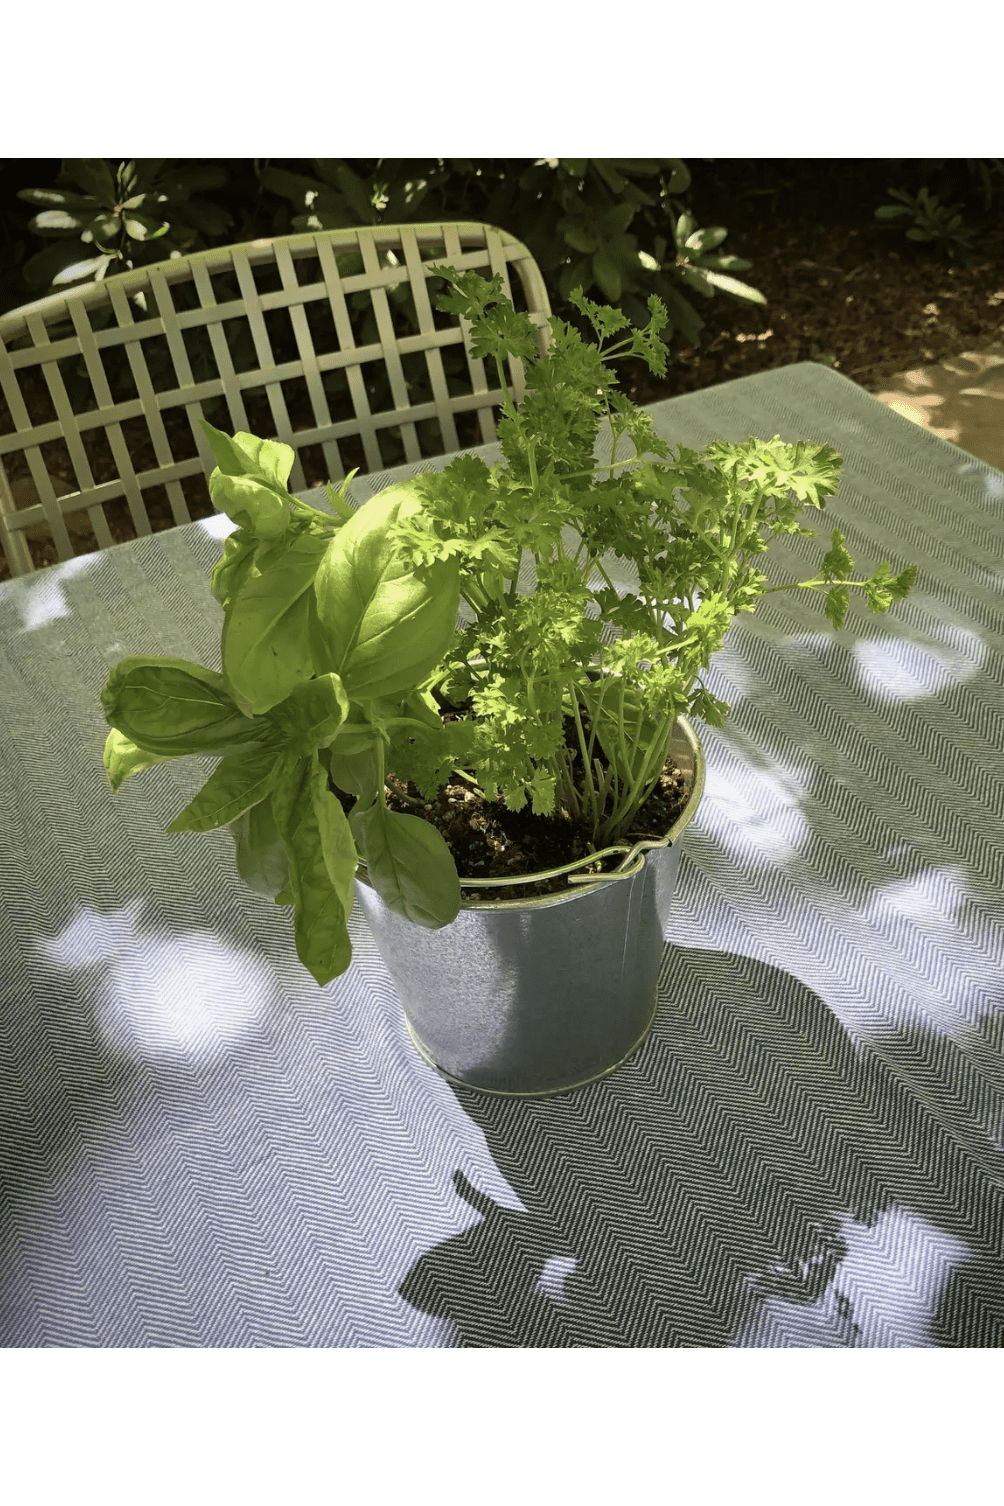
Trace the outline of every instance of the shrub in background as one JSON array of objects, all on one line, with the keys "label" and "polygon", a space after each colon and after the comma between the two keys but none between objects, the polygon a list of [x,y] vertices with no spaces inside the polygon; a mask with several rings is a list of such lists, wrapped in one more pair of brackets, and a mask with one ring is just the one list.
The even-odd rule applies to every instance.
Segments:
[{"label": "shrub in background", "polygon": [[[476,220],[498,225],[525,241],[540,266],[554,314],[577,327],[583,316],[567,299],[574,287],[597,293],[635,322],[647,321],[649,297],[657,294],[668,308],[667,343],[675,331],[696,346],[704,323],[687,294],[765,303],[764,295],[730,275],[752,263],[716,251],[729,232],[723,226],[700,228],[686,204],[692,174],[680,159],[312,159],[304,162],[238,161],[203,163],[160,158],[111,163],[103,159],[62,159],[54,187],[18,189],[15,196],[38,212],[18,229],[47,243],[21,261],[22,290],[12,289],[7,308],[145,264],[258,237],[373,224]],[[248,372],[258,365],[250,329],[242,319],[222,326],[236,371]],[[360,291],[347,299],[356,340],[365,346],[380,339],[370,296]],[[409,284],[387,289],[394,324],[404,334],[419,327]],[[82,357],[64,376],[76,411],[91,411],[96,404]],[[148,364],[156,391],[173,386],[176,380],[168,350],[158,340],[149,341]],[[207,342],[193,341],[189,354],[196,382],[216,376],[215,360]],[[468,376],[460,349],[442,353],[448,391],[464,391]],[[127,362],[111,358],[107,375],[114,401],[133,397]],[[367,386],[373,410],[392,406],[388,374],[380,367]],[[433,399],[428,374],[421,363],[409,379],[413,404]],[[403,443],[397,431],[386,430],[380,440],[386,465],[404,461]],[[423,454],[441,451],[438,428],[432,420],[418,425]],[[215,280],[218,299],[240,299],[236,277],[220,274]],[[343,277],[362,271],[361,257],[344,254],[337,262]],[[346,382],[334,374],[328,397],[351,405]],[[116,322],[110,307],[90,315],[98,330]],[[195,307],[194,291],[182,288],[181,305]],[[143,293],[132,295],[139,314],[147,312]]]},{"label": "shrub in background", "polygon": [[[894,205],[885,204],[875,210],[875,218],[890,223],[889,228],[905,228],[906,237],[914,241],[931,243],[935,250],[966,267],[973,265],[974,253],[990,250],[993,244],[985,239],[977,239],[974,229],[963,224],[961,212],[966,205],[942,203],[925,182],[914,196],[904,187],[886,189],[890,196],[900,202]],[[1004,177],[1004,163],[999,159],[964,159],[971,183],[978,178],[982,192],[982,208],[985,221],[990,216],[994,203],[995,175]],[[948,159],[922,159],[919,165],[921,176],[934,175],[934,182],[943,194],[961,189],[956,172],[961,160],[955,159],[949,167]],[[903,159],[890,159],[894,167],[900,166]]]},{"label": "shrub in background", "polygon": [[509,230],[529,246],[542,270],[554,310],[565,317],[577,315],[566,300],[572,287],[598,291],[632,319],[644,318],[653,292],[666,301],[672,329],[697,345],[704,322],[685,292],[711,298],[717,290],[740,300],[765,303],[762,294],[728,274],[752,266],[740,257],[713,253],[729,233],[723,226],[701,229],[681,198],[692,182],[689,168],[679,159],[485,159],[376,159],[370,160],[312,159],[313,175],[255,159],[253,180],[244,179],[239,230],[227,207],[199,195],[231,187],[243,163],[179,163],[172,159],[141,159],[112,166],[103,159],[65,159],[55,187],[19,189],[17,197],[40,210],[27,224],[28,234],[53,242],[25,259],[20,270],[30,299],[137,266],[241,239],[315,229],[432,220],[480,219]]},{"label": "shrub in background", "polygon": [[27,226],[34,235],[53,242],[31,256],[22,265],[23,280],[39,296],[150,262],[168,259],[219,240],[231,227],[232,215],[211,202],[194,196],[201,190],[221,188],[227,175],[218,165],[190,165],[177,169],[169,158],[122,162],[114,172],[103,159],[71,159],[65,161],[55,187],[19,189],[17,198],[41,208]]},{"label": "shrub in background", "polygon": [[765,303],[764,295],[726,273],[751,268],[751,263],[736,256],[711,254],[729,233],[723,226],[702,230],[679,198],[691,188],[691,172],[680,159],[541,159],[529,164],[524,160],[394,159],[350,163],[341,159],[313,159],[314,178],[267,166],[262,171],[262,183],[295,206],[292,229],[301,231],[419,220],[478,219],[508,230],[527,245],[541,269],[555,313],[566,320],[580,317],[567,298],[574,287],[597,292],[634,322],[648,318],[648,298],[655,294],[667,304],[670,326],[696,345],[704,322],[683,292],[690,288],[708,299],[717,289],[740,300]]}]

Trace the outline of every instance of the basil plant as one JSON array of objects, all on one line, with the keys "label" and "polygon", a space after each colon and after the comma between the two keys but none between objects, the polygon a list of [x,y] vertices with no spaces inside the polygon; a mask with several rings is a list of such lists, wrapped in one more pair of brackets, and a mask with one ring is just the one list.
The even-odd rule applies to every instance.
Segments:
[{"label": "basil plant", "polygon": [[[454,774],[511,808],[589,817],[596,845],[618,840],[659,781],[678,714],[689,712],[719,727],[729,710],[699,683],[736,612],[750,610],[767,589],[825,589],[825,615],[842,627],[853,585],[878,613],[910,591],[915,566],[893,577],[884,563],[869,581],[849,581],[853,564],[836,529],[816,578],[773,588],[750,561],[769,547],[763,534],[801,532],[796,517],[805,505],[822,508],[839,482],[841,459],[830,447],[751,440],[672,455],[647,417],[613,389],[612,357],[640,354],[655,372],[665,371],[665,308],[652,297],[650,325],[604,352],[603,341],[629,324],[622,313],[571,295],[600,338],[595,345],[554,317],[547,355],[539,356],[536,329],[502,294],[501,279],[430,267],[454,286],[438,305],[471,321],[473,355],[494,358],[503,401],[499,465],[460,455],[443,470],[391,486],[354,512],[345,496],[354,471],[323,512],[289,495],[292,449],[242,432],[230,437],[201,420],[217,462],[210,478],[211,501],[237,524],[211,574],[211,590],[223,611],[220,673],[173,657],[130,656],[113,667],[101,698],[109,727],[103,761],[111,787],[160,761],[194,754],[220,759],[208,782],[166,829],[171,832],[231,829],[239,874],[253,890],[294,909],[296,955],[321,987],[347,970],[352,957],[347,927],[359,859],[385,904],[420,927],[446,927],[460,912],[460,881],[449,847],[431,822],[386,808],[385,771],[412,781],[429,801]],[[638,568],[639,592],[618,593],[601,564],[611,550]],[[501,361],[508,354],[525,362],[527,393],[518,413],[507,393]],[[577,787],[562,730],[565,715],[573,717],[585,775]],[[523,549],[534,554],[538,585],[530,596],[515,593]],[[595,464],[594,443],[605,420],[614,440],[611,465]],[[458,707],[470,699],[474,714],[444,723],[433,688]],[[456,627],[461,598],[477,616],[464,632]],[[604,622],[623,630],[613,645],[600,642]],[[347,816],[328,779],[356,802]],[[569,524],[581,543],[569,555],[562,534]],[[606,583],[595,590],[585,583],[595,569]],[[616,458],[625,437],[635,455]]]}]

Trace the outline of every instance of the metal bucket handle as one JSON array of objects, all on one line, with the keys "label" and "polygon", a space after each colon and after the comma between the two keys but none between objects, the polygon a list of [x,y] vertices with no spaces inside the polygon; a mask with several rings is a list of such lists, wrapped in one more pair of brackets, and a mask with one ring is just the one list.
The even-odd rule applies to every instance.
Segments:
[{"label": "metal bucket handle", "polygon": [[[682,716],[677,719],[694,753],[694,783],[684,809],[664,838],[656,839],[642,839],[630,846],[624,842],[614,844],[598,852],[590,853],[571,863],[555,869],[499,878],[459,879],[462,887],[501,887],[518,885],[568,874],[568,885],[583,885],[633,877],[643,865],[645,851],[669,846],[680,837],[695,812],[703,794],[706,770],[703,749],[687,718]],[[614,853],[621,853],[625,855],[615,869],[608,873],[583,874],[573,871]]]},{"label": "metal bucket handle", "polygon": [[[598,852],[590,853],[569,864],[549,870],[497,878],[459,879],[461,887],[482,888],[516,886],[567,874],[569,885],[585,885],[633,877],[643,865],[645,852],[651,849],[668,847],[679,838],[695,812],[703,793],[705,781],[705,762],[702,747],[687,717],[681,715],[678,720],[694,755],[694,784],[684,809],[665,837],[658,839],[642,839],[630,846],[623,842],[614,844]],[[608,873],[582,874],[574,871],[616,852],[625,855],[615,869]],[[367,865],[363,859],[358,859],[357,871],[361,870],[365,882],[369,883]],[[599,678],[600,670],[591,667],[588,672],[591,678]],[[474,662],[484,662],[480,655]]]}]

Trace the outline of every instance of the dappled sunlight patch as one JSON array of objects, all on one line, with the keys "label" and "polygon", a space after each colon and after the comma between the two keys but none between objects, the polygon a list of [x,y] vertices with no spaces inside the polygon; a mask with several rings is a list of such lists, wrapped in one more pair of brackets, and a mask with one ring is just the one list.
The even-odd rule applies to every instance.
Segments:
[{"label": "dappled sunlight patch", "polygon": [[[853,661],[852,673],[858,690],[869,698],[888,704],[916,700],[939,694],[945,687],[969,680],[983,668],[988,651],[980,635],[960,621],[946,621],[948,610],[943,603],[913,596],[910,603],[925,611],[925,620],[901,634],[894,627],[857,638],[846,648]],[[835,651],[835,641],[831,633],[800,633],[781,637],[776,642],[776,653],[788,662],[824,662]],[[1000,584],[998,576],[987,585]]]},{"label": "dappled sunlight patch", "polygon": [[198,520],[198,526],[211,538],[221,540],[226,538],[237,529],[238,525],[225,512],[218,512],[208,517]]},{"label": "dappled sunlight patch", "polygon": [[987,918],[980,935],[974,936],[961,925],[958,917],[967,907],[966,879],[968,870],[961,864],[927,869],[916,876],[876,888],[861,913],[866,923],[900,952],[894,963],[898,981],[914,998],[914,1016],[904,1023],[907,1028],[933,1030],[948,1037],[978,1024],[981,1018],[1004,1005],[1004,935]]},{"label": "dappled sunlight patch", "polygon": [[[853,1347],[866,1348],[929,1347],[934,1344],[933,1323],[946,1285],[953,1269],[971,1257],[969,1246],[920,1215],[902,1206],[893,1206],[871,1226],[844,1219],[840,1231],[847,1252],[818,1301],[804,1305],[779,1296],[769,1295],[732,1343],[737,1347]],[[770,1272],[753,1279],[769,1286]]]},{"label": "dappled sunlight patch", "polygon": [[[112,963],[102,997],[102,1026],[108,1040],[134,1057],[169,1057],[193,1053],[209,1060],[247,1039],[262,1019],[274,985],[267,969],[232,948],[222,946],[211,933],[192,933],[163,942],[144,942],[140,950]],[[232,987],[236,968],[246,980],[239,991]]]},{"label": "dappled sunlight patch", "polygon": [[85,906],[59,936],[42,944],[49,959],[70,971],[99,967],[104,974],[97,992],[98,1027],[110,1045],[133,1060],[160,1060],[196,1056],[209,1061],[249,1038],[264,1018],[277,988],[268,967],[238,948],[224,944],[209,931],[190,932],[164,939],[138,931],[143,902],[103,915]]},{"label": "dappled sunlight patch", "polygon": [[809,824],[800,808],[807,792],[803,783],[777,763],[772,770],[751,768],[743,763],[715,765],[709,761],[699,817],[700,824],[737,860],[747,860],[751,847],[761,861],[787,861],[809,834]]},{"label": "dappled sunlight patch", "polygon": [[73,616],[73,610],[68,603],[63,588],[68,581],[84,576],[102,563],[97,554],[93,553],[50,566],[43,572],[19,578],[8,584],[5,598],[16,602],[22,617],[22,632],[36,631],[59,619]]},{"label": "dappled sunlight patch", "polygon": [[889,633],[860,641],[853,648],[859,683],[870,695],[886,701],[909,701],[936,694],[948,686],[968,680],[982,668],[987,651],[979,635],[961,625],[931,620],[925,632],[929,640],[925,645]]},{"label": "dappled sunlight patch", "polygon": [[564,1282],[574,1271],[578,1263],[575,1257],[559,1256],[551,1256],[545,1261],[543,1269],[534,1288],[534,1292],[556,1302],[564,1303],[569,1300],[564,1289]]}]

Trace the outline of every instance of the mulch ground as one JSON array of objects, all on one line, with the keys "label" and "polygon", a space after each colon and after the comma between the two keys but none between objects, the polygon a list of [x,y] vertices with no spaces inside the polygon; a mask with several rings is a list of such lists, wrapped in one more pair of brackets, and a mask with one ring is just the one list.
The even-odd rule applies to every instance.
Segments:
[{"label": "mulch ground", "polygon": [[[823,361],[874,393],[893,375],[999,342],[1004,336],[1004,212],[996,208],[980,230],[993,246],[966,268],[874,219],[874,208],[891,201],[886,189],[902,182],[886,163],[851,161],[826,163],[780,160],[775,163],[729,160],[694,168],[693,210],[701,226],[722,225],[730,232],[718,250],[750,260],[752,268],[730,274],[765,294],[766,307],[741,302],[722,294],[709,301],[692,298],[706,322],[699,348],[673,345],[679,359],[663,379],[654,378],[641,363],[634,363],[625,390],[641,404],[801,361]],[[962,218],[975,228],[980,219],[975,209]],[[1004,179],[994,194],[1004,208]]]}]

